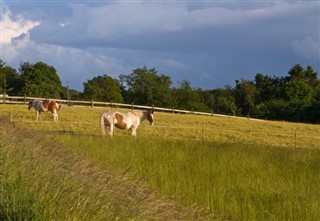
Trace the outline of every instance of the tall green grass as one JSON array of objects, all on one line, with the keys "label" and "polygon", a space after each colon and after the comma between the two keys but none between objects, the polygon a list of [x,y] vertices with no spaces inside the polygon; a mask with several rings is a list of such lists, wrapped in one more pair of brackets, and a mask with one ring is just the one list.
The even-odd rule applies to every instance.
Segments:
[{"label": "tall green grass", "polygon": [[239,119],[196,116],[192,115],[176,115],[164,113],[155,113],[157,127],[152,127],[142,124],[138,130],[138,137],[132,140],[127,131],[117,130],[114,139],[99,137],[98,120],[103,109],[79,108],[64,107],[60,113],[60,120],[57,124],[48,123],[49,119],[45,119],[41,122],[34,122],[34,113],[26,112],[21,106],[14,110],[7,107],[5,115],[14,114],[14,123],[43,132],[48,133],[70,150],[81,154],[103,168],[110,168],[118,174],[128,173],[163,195],[172,197],[187,206],[196,204],[211,212],[227,219],[238,220],[319,220],[320,214],[320,192],[318,186],[320,182],[320,152],[317,138],[320,133],[320,125],[314,125],[280,122],[254,121]]},{"label": "tall green grass", "polygon": [[52,136],[47,136],[18,127],[0,117],[0,161],[1,165],[0,176],[0,220],[176,220],[208,220],[208,215],[197,207],[187,207],[161,196],[148,188],[142,181],[134,180],[128,172],[116,173],[107,166],[98,167],[95,159],[84,158],[83,155],[69,150],[57,139]]},{"label": "tall green grass", "polygon": [[[80,164],[88,164],[88,162],[80,158],[73,159],[65,156],[71,155],[62,149],[58,148],[51,144],[43,141],[44,138],[35,134],[16,129],[12,130],[7,127],[1,127],[0,140],[0,159],[1,163],[0,184],[0,220],[14,221],[19,220],[112,220],[120,219],[126,220],[136,216],[121,203],[117,203],[110,194],[106,194],[103,189],[98,189],[92,181],[88,183],[81,181],[81,175],[84,171]],[[68,158],[75,165],[79,168],[77,175],[72,169],[68,161]],[[42,144],[47,144],[47,147],[43,147]],[[18,133],[22,138],[17,138]],[[28,139],[29,135],[33,139]]]},{"label": "tall green grass", "polygon": [[148,139],[126,140],[122,139],[106,140],[87,137],[69,137],[62,137],[66,145],[98,161],[100,165],[108,166],[120,171],[128,170],[135,175],[137,179],[143,179],[152,187],[166,195],[179,197],[182,202],[189,205],[196,203],[228,219],[241,220],[317,220],[320,216],[319,203],[320,196],[318,185],[320,178],[320,150],[311,150],[280,148],[273,148],[253,145],[249,146],[234,144],[205,143],[197,141],[172,141],[157,139]]}]

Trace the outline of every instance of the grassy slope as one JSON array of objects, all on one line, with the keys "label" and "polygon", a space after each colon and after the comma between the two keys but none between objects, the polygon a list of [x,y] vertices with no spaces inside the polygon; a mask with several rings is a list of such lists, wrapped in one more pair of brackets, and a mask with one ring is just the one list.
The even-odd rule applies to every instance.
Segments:
[{"label": "grassy slope", "polygon": [[192,219],[207,220],[209,216],[198,207],[183,206],[172,200],[158,195],[146,187],[142,181],[134,181],[128,173],[116,174],[105,167],[101,168],[91,161],[76,153],[69,151],[56,140],[42,135],[13,125],[3,118],[0,118],[1,177],[0,190],[0,220],[185,220]]},{"label": "grassy slope", "polygon": [[[60,135],[54,137],[69,149],[84,154],[102,168],[109,168],[117,174],[125,171],[136,176],[136,179],[143,179],[146,184],[163,194],[169,196],[181,197],[181,202],[188,205],[196,203],[227,218],[242,220],[315,220],[319,215],[319,201],[320,195],[317,185],[320,180],[319,174],[320,170],[319,165],[320,159],[318,138],[320,130],[319,125],[313,125],[278,122],[255,121],[239,119],[196,116],[192,115],[175,115],[164,113],[156,113],[156,126],[152,128],[143,123],[138,130],[138,140],[128,139],[128,132],[117,130],[115,140],[97,138],[99,114],[105,109],[79,108],[63,107],[60,113],[60,122],[55,125],[44,121],[52,119],[49,114],[43,115],[43,122],[34,122],[34,112],[28,112],[24,106],[19,106],[14,110],[13,106],[5,106],[2,110],[3,115],[13,115],[13,120],[22,125]],[[291,148],[295,146],[300,148]]]},{"label": "grassy slope", "polygon": [[100,165],[111,167],[118,171],[128,170],[132,174],[136,174],[137,179],[143,179],[152,187],[158,189],[161,193],[171,196],[180,196],[183,203],[190,204],[196,203],[224,217],[240,220],[314,220],[320,216],[319,209],[319,199],[320,195],[318,185],[320,178],[320,154],[319,150],[311,150],[261,147],[235,144],[226,144],[208,143],[204,146],[201,142],[169,141],[146,139],[141,139],[137,142],[132,142],[121,139],[107,140],[107,145],[103,141],[90,138],[73,139],[72,137],[65,137],[65,142],[73,149],[85,154],[89,157],[98,161]]}]

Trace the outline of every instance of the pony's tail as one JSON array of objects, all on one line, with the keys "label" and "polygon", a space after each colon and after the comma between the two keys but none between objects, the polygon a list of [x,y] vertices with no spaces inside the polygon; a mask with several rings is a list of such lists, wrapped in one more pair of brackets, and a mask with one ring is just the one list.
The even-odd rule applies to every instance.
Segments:
[{"label": "pony's tail", "polygon": [[104,117],[105,113],[103,113],[102,115],[101,113],[100,122],[100,131],[103,136],[106,134],[105,129],[106,125],[105,127],[105,121]]},{"label": "pony's tail", "polygon": [[56,102],[56,107],[58,112],[61,108],[61,104],[60,104]]}]

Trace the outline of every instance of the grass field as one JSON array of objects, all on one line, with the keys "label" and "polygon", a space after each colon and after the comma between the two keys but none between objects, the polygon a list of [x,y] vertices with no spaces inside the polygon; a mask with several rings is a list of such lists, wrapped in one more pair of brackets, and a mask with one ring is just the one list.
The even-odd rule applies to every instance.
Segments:
[{"label": "grass field", "polygon": [[[36,163],[29,163],[28,148],[16,148],[16,141],[11,141],[6,134],[2,133],[1,147],[6,151],[2,160],[13,175],[2,176],[5,182],[1,186],[2,190],[14,192],[9,200],[5,193],[1,195],[0,211],[20,199],[23,208],[28,208],[28,202],[38,208],[33,216],[41,220],[41,210],[48,217],[59,214],[62,221],[64,217],[70,220],[104,219],[113,220],[119,219],[148,220],[160,219],[209,220],[227,219],[232,220],[320,220],[320,192],[318,186],[320,179],[320,126],[316,125],[231,118],[161,113],[155,113],[155,126],[151,127],[145,122],[139,127],[137,139],[132,139],[127,131],[117,130],[113,140],[99,136],[99,116],[106,108],[74,107],[62,106],[59,123],[53,123],[50,114],[44,113],[40,122],[34,121],[35,113],[20,105],[0,105],[2,116],[6,116],[14,122],[9,125],[18,125],[23,135],[25,126],[37,131],[36,140],[41,147],[43,142],[52,139],[61,146],[55,151],[50,152],[52,144],[46,147],[46,157],[36,157]],[[61,165],[68,165],[75,161],[94,165],[97,171],[108,171],[109,180],[122,180],[109,184],[108,188],[124,185],[126,190],[133,186],[146,194],[145,201],[124,191],[115,189],[111,192],[97,192],[100,174],[93,173],[77,180],[71,174],[82,166],[77,163],[69,170],[43,178],[48,169],[44,162],[56,161],[59,155]],[[32,192],[39,192],[42,197],[54,201],[34,203]],[[10,182],[24,187],[25,191],[16,194]],[[60,180],[58,194],[53,189],[51,179]],[[155,205],[165,205],[172,210],[165,214]],[[26,158],[18,168],[23,172],[16,173],[16,161],[22,158]],[[69,205],[67,201],[70,197],[84,203]],[[16,174],[32,176],[32,182],[27,179],[18,179]],[[73,160],[64,159],[65,152],[74,153]],[[69,215],[63,208],[77,208]],[[28,211],[14,211],[13,215],[28,213]],[[21,155],[14,160],[12,151]],[[39,186],[33,189],[33,182],[39,182]],[[141,206],[149,201],[150,207]],[[116,192],[124,193],[120,197]],[[92,198],[99,199],[96,203]],[[60,207],[56,204],[66,205]]]}]

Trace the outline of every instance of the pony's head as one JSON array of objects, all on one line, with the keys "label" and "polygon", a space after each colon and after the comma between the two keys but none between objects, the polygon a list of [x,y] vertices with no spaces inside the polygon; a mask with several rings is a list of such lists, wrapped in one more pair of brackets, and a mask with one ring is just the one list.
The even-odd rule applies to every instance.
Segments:
[{"label": "pony's head", "polygon": [[153,116],[154,110],[153,109],[151,110],[149,110],[147,114],[147,120],[149,121],[150,125],[153,125],[154,123],[154,114]]},{"label": "pony's head", "polygon": [[28,110],[30,110],[33,106],[33,101],[29,101],[28,106]]}]

